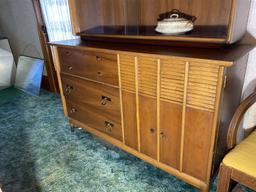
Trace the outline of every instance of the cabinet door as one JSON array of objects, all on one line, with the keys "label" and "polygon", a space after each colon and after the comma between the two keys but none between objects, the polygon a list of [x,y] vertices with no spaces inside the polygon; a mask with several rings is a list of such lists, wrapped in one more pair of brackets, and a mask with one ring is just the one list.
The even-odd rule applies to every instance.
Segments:
[{"label": "cabinet door", "polygon": [[141,152],[153,158],[157,159],[157,101],[157,70],[158,72],[157,63],[157,59],[147,57],[138,57],[138,84],[139,106],[139,111],[140,133],[140,148]]},{"label": "cabinet door", "polygon": [[140,148],[141,152],[155,159],[157,158],[157,108],[157,103],[156,99],[148,97],[143,96],[139,96],[139,105],[140,125],[140,144],[141,144]]},{"label": "cabinet door", "polygon": [[188,78],[187,99],[186,115],[184,135],[183,163],[183,172],[193,176],[201,180],[205,181],[207,180],[208,166],[211,161],[210,155],[211,151],[211,146],[213,142],[212,133],[216,129],[213,125],[214,113],[216,104],[217,92],[217,88],[219,83],[219,79],[220,67],[216,65],[211,65],[204,63],[198,63],[192,62],[190,66]]},{"label": "cabinet door", "polygon": [[137,123],[136,96],[135,75],[135,56],[121,55],[119,56],[120,68],[121,83],[122,97],[123,121],[124,131],[124,141],[126,145],[133,148],[137,150],[138,148],[138,144]]},{"label": "cabinet door", "polygon": [[160,162],[164,163],[174,168],[179,169],[180,161],[180,147],[181,139],[182,117],[182,111],[184,90],[185,70],[185,62],[171,59],[166,60],[161,60],[161,75],[160,98]]}]

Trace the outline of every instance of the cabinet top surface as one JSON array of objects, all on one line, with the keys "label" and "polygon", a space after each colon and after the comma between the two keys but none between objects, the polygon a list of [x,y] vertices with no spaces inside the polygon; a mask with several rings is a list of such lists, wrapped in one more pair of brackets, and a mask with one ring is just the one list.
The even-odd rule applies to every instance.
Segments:
[{"label": "cabinet top surface", "polygon": [[98,50],[109,51],[114,53],[123,52],[132,52],[136,54],[147,54],[165,56],[181,57],[186,58],[191,58],[209,60],[220,61],[224,62],[223,65],[230,66],[237,60],[245,55],[251,51],[255,47],[252,45],[243,44],[233,45],[228,47],[212,48],[202,48],[180,47],[163,46],[151,45],[140,45],[124,43],[112,43],[102,42],[82,41],[79,39],[75,39],[73,40],[69,40],[54,42],[50,42],[50,45],[60,47],[71,47],[81,49],[91,49],[96,51]]}]

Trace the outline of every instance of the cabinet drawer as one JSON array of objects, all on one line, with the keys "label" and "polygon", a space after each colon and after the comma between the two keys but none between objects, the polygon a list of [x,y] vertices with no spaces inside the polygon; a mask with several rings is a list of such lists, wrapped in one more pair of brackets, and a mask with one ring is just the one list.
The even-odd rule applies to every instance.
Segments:
[{"label": "cabinet drawer", "polygon": [[109,54],[98,52],[94,52],[68,48],[58,48],[61,67],[61,71],[63,72],[72,74],[84,77],[101,82],[102,82],[118,86],[118,77],[117,56],[114,54]]},{"label": "cabinet drawer", "polygon": [[120,116],[120,106],[119,89],[108,86],[102,84],[89,81],[67,75],[61,74],[62,82],[62,84],[64,95],[68,100],[75,101],[79,101],[79,103],[89,105],[93,107],[98,107],[102,109],[100,110],[107,112],[111,111],[114,115],[119,116]]},{"label": "cabinet drawer", "polygon": [[94,128],[111,136],[121,141],[122,139],[122,132],[120,115],[115,114],[110,111],[106,112],[101,110],[101,108],[97,107],[93,107],[89,105],[78,103],[80,102],[74,102],[67,99],[66,101],[68,113],[69,117],[79,121],[92,128]]}]

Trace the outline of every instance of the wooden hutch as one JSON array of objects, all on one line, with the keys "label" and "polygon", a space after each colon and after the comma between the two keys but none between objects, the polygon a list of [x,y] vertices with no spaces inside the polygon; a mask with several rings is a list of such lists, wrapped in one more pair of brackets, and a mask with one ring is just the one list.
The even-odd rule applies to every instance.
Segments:
[{"label": "wooden hutch", "polygon": [[[69,0],[72,24],[74,33],[82,37],[78,40],[71,40],[51,43],[53,48],[56,69],[61,92],[64,112],[69,118],[72,125],[76,125],[165,171],[187,182],[204,191],[208,191],[210,183],[226,150],[224,141],[226,136],[228,125],[234,112],[240,101],[241,94],[249,51],[253,46],[234,43],[242,38],[246,30],[250,0],[102,0]],[[154,30],[159,14],[167,12],[173,9],[177,9],[197,17],[194,31],[181,35],[172,36],[157,34]]]}]

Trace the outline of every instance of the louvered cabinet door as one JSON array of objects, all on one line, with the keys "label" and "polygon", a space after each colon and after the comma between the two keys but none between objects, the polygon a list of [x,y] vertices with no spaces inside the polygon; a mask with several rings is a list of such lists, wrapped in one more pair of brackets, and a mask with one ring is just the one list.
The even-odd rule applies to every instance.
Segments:
[{"label": "louvered cabinet door", "polygon": [[170,59],[166,60],[161,60],[161,70],[160,74],[161,79],[160,92],[160,162],[164,163],[172,167],[177,169],[179,168],[180,152],[180,146],[182,119],[182,111],[184,90],[185,70],[185,62]]},{"label": "louvered cabinet door", "polygon": [[186,112],[185,114],[186,118],[185,123],[184,138],[183,161],[183,172],[193,176],[201,180],[206,181],[207,177],[210,151],[211,145],[211,139],[214,121],[214,114],[217,94],[218,92],[217,90],[219,82],[219,79],[221,67],[212,64],[191,62],[189,66],[188,80],[186,108]]},{"label": "louvered cabinet door", "polygon": [[120,68],[120,73],[122,96],[123,119],[124,133],[124,141],[126,145],[135,149],[138,150],[138,139],[137,128],[136,107],[136,98],[135,67],[135,58],[134,56],[126,55],[121,55],[119,56]]},{"label": "louvered cabinet door", "polygon": [[158,65],[157,59],[148,57],[138,57],[137,63],[138,75],[138,92],[139,114],[140,136],[140,148],[141,152],[155,159],[157,158],[157,63]]}]

